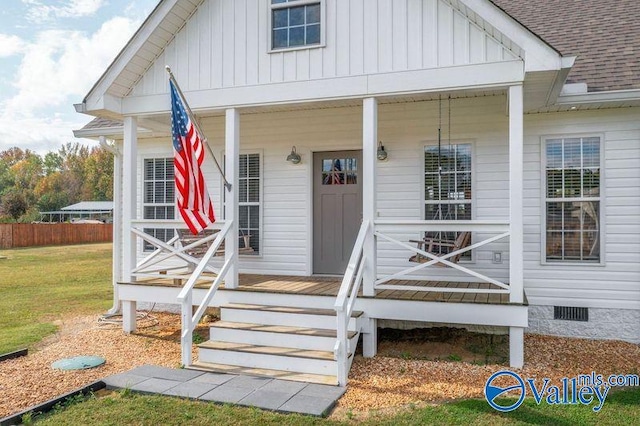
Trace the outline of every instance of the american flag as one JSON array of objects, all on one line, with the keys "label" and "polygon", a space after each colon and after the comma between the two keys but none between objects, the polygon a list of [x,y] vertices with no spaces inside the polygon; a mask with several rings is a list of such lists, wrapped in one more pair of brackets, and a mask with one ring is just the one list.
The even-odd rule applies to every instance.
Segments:
[{"label": "american flag", "polygon": [[170,83],[172,114],[172,129],[174,153],[174,160],[175,180],[178,209],[183,219],[191,231],[195,235],[215,221],[214,212],[201,168],[204,160],[204,148],[201,137],[186,111],[177,89],[172,80]]}]

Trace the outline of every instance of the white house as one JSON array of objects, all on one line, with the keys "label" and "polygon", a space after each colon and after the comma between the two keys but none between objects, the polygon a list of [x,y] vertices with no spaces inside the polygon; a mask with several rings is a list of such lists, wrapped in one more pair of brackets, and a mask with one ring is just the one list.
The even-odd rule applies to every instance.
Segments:
[{"label": "white house", "polygon": [[[623,340],[640,343],[640,64],[638,59],[640,8],[636,1],[582,1],[558,11],[542,0],[162,0],[76,109],[97,119],[75,135],[110,140],[116,155],[114,251],[114,309],[122,309],[125,331],[134,331],[137,302],[180,303],[183,307],[183,362],[186,366],[344,384],[360,333],[365,356],[375,356],[377,321],[402,321],[507,327],[510,335],[510,364],[523,366],[523,332]],[[164,67],[169,65],[231,185],[227,190],[208,152],[205,177],[217,212],[216,233],[189,240],[175,212],[168,75]],[[198,360],[191,360],[191,332],[206,306],[221,306],[222,320],[211,328],[211,340],[200,345]]]}]

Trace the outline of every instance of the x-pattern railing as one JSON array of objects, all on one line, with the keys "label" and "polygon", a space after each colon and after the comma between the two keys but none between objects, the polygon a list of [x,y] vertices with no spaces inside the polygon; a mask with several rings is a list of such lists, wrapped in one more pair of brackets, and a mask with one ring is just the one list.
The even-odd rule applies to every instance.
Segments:
[{"label": "x-pattern railing", "polygon": [[[170,270],[186,269],[189,273],[200,263],[200,259],[189,254],[197,247],[210,244],[218,234],[208,235],[186,245],[181,242],[177,234],[169,240],[165,242],[149,234],[144,230],[149,228],[186,229],[185,224],[177,221],[139,221],[131,228],[131,232],[154,247],[153,251],[138,262],[131,272],[131,276],[142,277],[171,278],[184,278],[184,274],[169,273]],[[206,265],[204,272],[216,274],[220,271],[211,265]],[[212,225],[216,227],[224,226],[223,222]],[[166,262],[178,260],[179,262],[172,265]]]},{"label": "x-pattern railing", "polygon": [[[375,283],[375,288],[382,290],[386,289],[399,290],[480,293],[509,293],[510,289],[508,284],[480,273],[458,263],[451,262],[449,259],[478,248],[509,237],[510,233],[508,223],[488,221],[376,221],[376,237],[416,253],[431,260],[378,279]],[[380,229],[388,229],[394,232],[401,232],[419,230],[422,234],[426,231],[443,231],[447,232],[458,231],[500,232],[499,234],[446,254],[434,254],[390,236]],[[416,279],[412,274],[436,264],[442,264],[493,285],[499,288],[451,288],[386,284],[390,281],[400,279]]]}]

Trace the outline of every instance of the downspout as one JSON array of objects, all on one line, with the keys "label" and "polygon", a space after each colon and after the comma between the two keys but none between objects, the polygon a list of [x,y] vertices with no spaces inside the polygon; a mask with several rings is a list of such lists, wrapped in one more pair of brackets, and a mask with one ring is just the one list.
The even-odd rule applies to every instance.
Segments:
[{"label": "downspout", "polygon": [[114,158],[114,167],[113,198],[114,202],[113,217],[113,236],[112,265],[113,304],[107,315],[115,315],[119,314],[121,310],[121,306],[119,298],[119,287],[118,282],[122,279],[121,268],[121,258],[120,254],[121,248],[121,237],[120,228],[122,220],[121,215],[122,181],[122,162],[121,153],[114,145],[107,143],[106,136],[99,136],[99,143],[102,148],[113,154]]}]

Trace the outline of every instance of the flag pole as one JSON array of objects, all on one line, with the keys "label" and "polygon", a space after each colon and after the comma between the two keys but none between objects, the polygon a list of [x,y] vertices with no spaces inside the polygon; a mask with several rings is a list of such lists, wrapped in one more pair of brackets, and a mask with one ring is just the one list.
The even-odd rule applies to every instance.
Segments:
[{"label": "flag pole", "polygon": [[190,119],[203,139],[204,143],[213,159],[217,168],[219,171],[224,181],[224,184],[227,190],[230,191],[232,185],[228,181],[215,156],[208,142],[207,138],[200,128],[199,124],[190,108],[182,91],[169,66],[167,65],[165,68],[169,75],[170,80],[174,83],[180,97],[181,97],[183,105],[185,106]]}]

